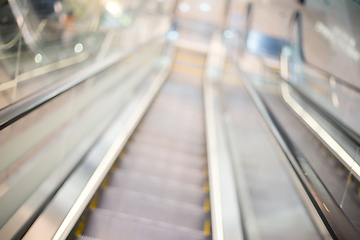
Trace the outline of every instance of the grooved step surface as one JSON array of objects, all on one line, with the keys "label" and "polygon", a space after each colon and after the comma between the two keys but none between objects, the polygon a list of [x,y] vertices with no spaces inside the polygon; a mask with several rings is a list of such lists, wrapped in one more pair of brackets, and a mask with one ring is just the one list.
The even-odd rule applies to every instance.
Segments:
[{"label": "grooved step surface", "polygon": [[190,75],[172,72],[156,97],[127,144],[124,152],[120,155],[118,167],[112,170],[108,186],[102,190],[95,209],[90,214],[82,234],[78,239],[86,240],[99,239],[129,239],[133,240],[154,239],[178,239],[195,240],[210,239],[209,219],[210,221],[209,201],[208,183],[205,142],[205,130],[202,97],[202,79]]},{"label": "grooved step surface", "polygon": [[[145,144],[151,147],[158,147],[165,148],[169,149],[173,151],[177,151],[188,154],[192,154],[198,156],[204,156],[205,154],[205,149],[203,144],[195,144],[191,142],[180,140],[178,139],[155,134],[149,133],[145,131],[139,132],[141,131],[138,131],[132,136],[131,141]],[[152,140],[156,138],[157,142]]]},{"label": "grooved step surface", "polygon": [[117,171],[113,176],[109,185],[114,188],[131,191],[164,198],[190,204],[202,206],[204,199],[207,195],[202,192],[202,187],[198,187],[194,186],[171,181],[164,181],[158,178],[150,177],[145,176],[134,173],[123,171]]},{"label": "grooved step surface", "polygon": [[175,226],[168,224],[162,224],[144,219],[138,218],[123,214],[118,214],[107,211],[95,210],[90,215],[84,230],[82,238],[85,240],[84,236],[91,236],[92,238],[99,239],[136,240],[152,239],[163,240],[200,240],[211,239],[205,236],[201,232]]},{"label": "grooved step surface", "polygon": [[172,201],[157,197],[148,196],[141,194],[122,191],[107,190],[103,192],[97,207],[100,209],[105,209],[110,211],[129,215],[140,218],[148,219],[153,221],[166,223],[177,226],[202,231],[203,229],[205,220],[209,217],[209,214],[203,211],[202,207],[186,204],[179,202]]},{"label": "grooved step surface", "polygon": [[[150,145],[139,143],[135,143],[130,145],[126,148],[127,152],[127,155],[137,156],[146,158],[150,160],[154,160],[161,161],[177,163],[177,164],[191,167],[196,168],[200,168],[204,166],[203,157],[192,154],[185,153],[184,151],[180,151],[172,150],[166,147],[155,147]],[[156,138],[153,138],[154,143]]]},{"label": "grooved step surface", "polygon": [[128,171],[140,173],[145,175],[154,176],[161,178],[165,180],[170,180],[177,181],[183,183],[190,184],[198,186],[202,186],[205,179],[202,171],[195,169],[186,168],[176,164],[168,163],[153,161],[148,161],[143,159],[141,160],[134,158],[130,154],[129,156],[121,159],[120,168]]}]

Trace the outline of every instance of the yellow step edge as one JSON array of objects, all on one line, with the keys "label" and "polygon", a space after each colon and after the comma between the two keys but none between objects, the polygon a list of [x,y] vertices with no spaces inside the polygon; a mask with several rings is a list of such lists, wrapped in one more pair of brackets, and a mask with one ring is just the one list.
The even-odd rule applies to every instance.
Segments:
[{"label": "yellow step edge", "polygon": [[124,158],[126,155],[125,151],[122,151],[119,155],[120,158]]},{"label": "yellow step edge", "polygon": [[173,66],[172,71],[184,74],[191,75],[197,77],[202,77],[203,75],[203,68],[198,68],[190,66],[184,65],[177,63],[176,62]]},{"label": "yellow step edge", "polygon": [[323,144],[321,147],[321,153],[324,154],[326,153],[326,148]]},{"label": "yellow step edge", "polygon": [[96,193],[90,204],[89,209],[92,211],[96,208],[100,198],[100,194],[98,193]]},{"label": "yellow step edge", "polygon": [[111,176],[107,175],[101,185],[102,190],[103,189],[106,189],[108,186],[110,181],[110,177]]},{"label": "yellow step edge", "polygon": [[208,170],[206,166],[203,170],[203,176],[206,177],[208,176]]},{"label": "yellow step edge", "polygon": [[204,66],[206,61],[206,58],[204,57],[191,54],[183,53],[184,52],[179,52],[176,54],[175,61],[178,61],[185,62],[201,66]]},{"label": "yellow step edge", "polygon": [[204,234],[205,236],[209,236],[211,233],[210,225],[211,227],[210,223],[210,219],[206,219],[208,220],[205,220],[204,225]]},{"label": "yellow step edge", "polygon": [[203,209],[204,212],[209,212],[210,210],[210,200],[207,196],[204,200]]},{"label": "yellow step edge", "polygon": [[118,167],[118,161],[114,161],[116,162],[112,165],[111,170],[112,171],[116,171]]},{"label": "yellow step edge", "polygon": [[209,191],[209,182],[207,181],[206,180],[203,184],[203,191],[204,193],[208,193]]},{"label": "yellow step edge", "polygon": [[84,216],[83,216],[79,224],[77,230],[76,228],[75,235],[76,237],[80,237],[81,236],[87,220],[87,215],[86,215]]},{"label": "yellow step edge", "polygon": [[[191,49],[185,47],[177,46],[178,52],[187,54],[191,55],[193,53],[199,54],[199,57],[202,57],[206,58],[206,53],[204,53],[204,52]],[[186,53],[187,52],[189,53]]]}]

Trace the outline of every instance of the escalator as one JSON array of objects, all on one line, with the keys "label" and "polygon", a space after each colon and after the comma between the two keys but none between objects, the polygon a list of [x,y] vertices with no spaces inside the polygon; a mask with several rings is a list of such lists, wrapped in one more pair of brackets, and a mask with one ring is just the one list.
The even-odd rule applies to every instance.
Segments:
[{"label": "escalator", "polygon": [[[151,105],[101,186],[89,206],[90,210],[83,215],[74,233],[78,239],[199,239],[210,239],[210,210],[208,172],[206,158],[204,119],[202,97],[202,79],[198,76],[202,71],[205,55],[178,48],[172,72]],[[199,61],[200,65],[194,63],[194,59]]]},{"label": "escalator", "polygon": [[[316,46],[316,33],[310,34],[309,22],[324,21],[316,14],[307,14],[309,9],[297,9],[289,15],[289,21],[286,27],[285,36],[279,35],[286,40],[279,61],[279,70],[273,68],[272,59],[264,52],[253,55],[249,54],[249,46],[254,43],[248,38],[234,40],[230,39],[225,39],[230,57],[242,79],[236,83],[242,86],[236,91],[234,84],[224,83],[223,92],[226,106],[237,121],[233,124],[239,129],[237,133],[246,132],[240,117],[240,113],[247,111],[252,114],[247,107],[247,100],[242,99],[244,89],[250,95],[282,149],[296,174],[311,200],[328,231],[329,236],[322,235],[322,239],[359,239],[360,226],[359,217],[360,210],[358,161],[359,157],[359,143],[355,132],[349,129],[357,129],[350,124],[358,120],[357,110],[358,102],[358,95],[356,87],[348,84],[339,77],[345,78],[346,74],[335,77],[330,73],[333,69],[326,64],[324,59],[320,62],[311,64],[308,60],[322,57],[332,51],[323,49],[319,50]],[[255,15],[254,10],[258,15],[262,5],[254,7],[250,2],[248,6],[246,36],[248,31],[259,27],[260,17]],[[245,158],[244,162],[247,172],[251,171],[254,167],[252,162]],[[333,63],[341,61],[339,56],[333,54]],[[250,60],[259,64],[259,68],[249,65]],[[252,121],[245,121],[249,127]],[[263,141],[256,139],[261,145]],[[233,28],[229,23],[228,29]],[[320,227],[317,232],[322,232]],[[340,95],[342,99],[337,101]]]},{"label": "escalator", "polygon": [[[267,222],[259,231],[262,235],[269,236],[275,227],[280,226],[281,218],[276,219],[290,202],[291,197],[285,195],[279,198],[284,192],[284,179],[280,177],[282,173],[278,171],[278,177],[268,178],[273,175],[277,167],[268,149],[263,145],[270,141],[261,137],[252,138],[255,131],[260,136],[260,131],[253,122],[254,115],[258,114],[249,106],[255,103],[287,156],[286,162],[290,162],[298,177],[302,181],[301,186],[305,189],[330,233],[322,236],[322,227],[318,225],[319,221],[314,218],[312,219],[322,239],[359,239],[359,198],[357,190],[358,184],[354,171],[349,172],[323,142],[317,131],[313,131],[301,117],[305,115],[306,111],[298,116],[293,106],[284,101],[280,89],[281,81],[274,72],[274,81],[249,74],[244,74],[240,81],[223,80],[222,87],[225,105],[232,117],[236,120],[234,129],[238,135],[239,142],[243,145],[254,145],[253,141],[262,146],[262,153],[256,153],[243,147],[239,147],[243,154],[242,164],[245,169],[245,174],[249,183],[253,178],[262,183],[255,189],[263,189],[261,200],[273,198],[277,201],[270,200],[268,204],[277,209],[277,213],[265,214],[256,208],[264,207],[257,203],[258,199],[254,196],[250,197],[254,201],[255,215],[257,219],[274,217],[279,224]],[[287,224],[282,231],[284,237],[290,229],[301,232],[300,239],[317,239],[310,228],[306,228],[299,218],[292,228],[291,221],[295,217],[291,217],[283,226]],[[322,118],[302,100],[301,104],[318,122],[322,124],[317,130],[324,126],[329,129],[331,125]],[[279,189],[272,187],[270,192],[266,191],[266,185],[279,178],[277,185]],[[251,157],[262,159],[264,152],[267,157],[267,161],[251,160]],[[249,119],[241,119],[242,114],[246,114]],[[266,166],[270,171],[264,171],[262,165]],[[300,102],[302,98],[298,97],[295,101]],[[309,216],[313,215],[308,208]],[[248,94],[254,98],[252,102]],[[297,205],[291,204],[292,209]],[[335,134],[335,129],[330,133]],[[272,224],[271,230],[267,229]],[[291,233],[286,237],[291,238]],[[342,141],[346,141],[344,135]],[[257,176],[262,170],[261,176]],[[246,87],[250,94],[245,91]],[[277,150],[274,147],[271,151]],[[273,162],[270,166],[269,162]]]},{"label": "escalator", "polygon": [[[24,150],[25,164],[18,164],[16,169],[6,169],[6,174],[19,174],[22,183],[11,194],[24,198],[17,204],[7,204],[15,209],[4,221],[4,228],[0,229],[0,238],[9,239],[79,239],[83,240],[102,239],[212,239],[327,239],[357,239],[360,225],[356,222],[359,211],[355,209],[359,201],[354,191],[345,199],[348,209],[341,210],[338,205],[342,200],[343,187],[348,179],[335,178],[332,169],[322,166],[321,159],[334,156],[327,152],[323,153],[304,136],[307,128],[283,102],[278,92],[279,82],[269,87],[267,82],[263,86],[249,75],[242,74],[237,64],[231,67],[220,34],[214,32],[207,51],[200,52],[186,48],[186,41],[173,42],[162,37],[151,41],[135,50],[116,58],[113,63],[98,67],[98,71],[85,76],[80,82],[72,81],[71,85],[41,97],[41,104],[34,97],[34,104],[0,126],[5,130],[28,117],[34,117],[33,122],[42,123],[36,118],[35,109],[49,108],[58,115],[44,114],[49,124],[42,124],[37,132],[23,142],[34,144],[34,149]],[[59,124],[58,128],[52,127],[48,137],[36,140],[36,136],[54,123]],[[54,164],[46,173],[42,172],[45,162]],[[47,152],[38,158],[31,151]],[[29,169],[34,170],[22,179],[21,174]],[[16,180],[6,186],[10,189],[15,186]],[[58,107],[65,103],[67,108]],[[58,160],[52,156],[61,156]],[[310,136],[317,141],[314,134]],[[29,193],[25,196],[25,188]]]}]

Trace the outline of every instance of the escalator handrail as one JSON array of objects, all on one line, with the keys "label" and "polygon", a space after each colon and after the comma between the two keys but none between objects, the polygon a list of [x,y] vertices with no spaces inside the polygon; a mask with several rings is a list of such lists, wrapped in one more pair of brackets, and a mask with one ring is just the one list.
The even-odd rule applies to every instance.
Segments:
[{"label": "escalator handrail", "polygon": [[351,84],[339,77],[334,75],[323,69],[309,62],[305,56],[303,46],[303,40],[302,19],[302,15],[300,11],[296,10],[295,10],[292,15],[288,26],[286,30],[285,41],[286,39],[286,45],[290,46],[292,38],[292,34],[295,24],[297,24],[298,28],[298,36],[300,55],[301,60],[306,66],[311,68],[325,76],[329,79],[330,77],[334,77],[336,80],[336,82],[343,86],[352,90],[355,91],[360,94],[360,88],[357,87]]},{"label": "escalator handrail", "polygon": [[0,110],[0,131],[9,126],[15,122],[38,108],[56,97],[64,93],[83,82],[91,77],[96,75],[103,71],[120,62],[124,60],[129,56],[139,51],[144,47],[150,45],[157,40],[163,37],[163,33],[159,36],[157,36],[147,41],[146,42],[117,55],[110,57],[105,60],[101,62],[97,62],[83,69],[68,77],[61,81],[51,85],[41,90],[6,107]]}]

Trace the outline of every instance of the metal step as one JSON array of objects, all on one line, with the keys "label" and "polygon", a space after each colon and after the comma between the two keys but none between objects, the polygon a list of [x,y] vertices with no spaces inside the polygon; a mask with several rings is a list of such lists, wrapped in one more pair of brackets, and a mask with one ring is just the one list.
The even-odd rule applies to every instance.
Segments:
[{"label": "metal step", "polygon": [[[181,165],[183,164],[178,164],[178,162],[162,161],[157,160],[149,158],[142,158],[135,155],[129,154],[121,158],[121,161],[120,165],[121,169],[137,172],[145,174],[157,174],[157,169],[161,169],[161,174],[162,174],[162,169],[167,168],[167,169],[174,168],[174,171],[179,172],[185,172],[189,177],[194,178],[203,178],[203,169],[199,169],[193,168],[186,166]],[[175,178],[171,176],[167,179]],[[157,175],[160,177],[163,175]]]},{"label": "metal step", "polygon": [[204,212],[202,207],[166,199],[127,191],[122,191],[111,189],[104,191],[97,206],[98,209],[103,209],[118,213],[130,215],[134,217],[142,218],[187,228],[201,231],[204,227],[204,221],[210,217],[209,212]]},{"label": "metal step", "polygon": [[160,123],[156,124],[158,125],[154,125],[151,127],[146,126],[142,125],[139,125],[138,129],[147,131],[151,133],[163,135],[169,137],[177,138],[184,141],[187,141],[198,144],[204,144],[205,140],[204,139],[204,135],[200,133],[195,133],[191,131],[185,131],[182,129],[177,129],[176,126],[163,125]]},{"label": "metal step", "polygon": [[145,144],[154,148],[155,147],[165,148],[174,151],[176,151],[188,154],[200,156],[205,156],[205,148],[203,144],[197,144],[191,143],[187,141],[181,140],[174,138],[164,136],[139,130],[139,131],[135,132],[131,138],[132,142]]},{"label": "metal step", "polygon": [[205,179],[202,171],[182,167],[178,165],[172,164],[161,163],[154,161],[146,161],[135,159],[133,159],[130,154],[128,157],[122,159],[120,166],[123,170],[129,170],[127,171],[137,172],[145,175],[154,176],[164,179],[164,181],[171,180],[181,182],[198,186],[202,186]]},{"label": "metal step", "polygon": [[115,239],[120,240],[140,240],[151,239],[162,240],[160,239],[169,240],[169,239],[176,240],[206,240],[211,239],[204,235],[202,231],[198,231],[168,224],[135,217],[124,214],[115,213],[110,211],[96,209],[90,214],[83,232],[83,235],[98,239],[111,240]]},{"label": "metal step", "polygon": [[196,123],[198,124],[193,124],[194,120],[195,119],[190,119],[186,121],[182,120],[183,121],[179,121],[179,117],[182,115],[171,117],[165,116],[161,116],[153,114],[154,115],[148,115],[148,117],[142,120],[140,126],[143,128],[153,128],[153,127],[158,125],[159,121],[160,122],[162,123],[162,127],[167,128],[174,128],[174,125],[176,125],[176,130],[182,132],[184,131],[192,134],[193,135],[199,135],[203,136],[205,133],[204,124],[201,122]]},{"label": "metal step", "polygon": [[147,176],[140,174],[121,170],[113,174],[111,180],[109,184],[109,188],[116,188],[122,190],[126,190],[164,198],[185,203],[190,204],[201,206],[203,205],[205,199],[208,195],[208,193],[204,193],[202,187],[195,186],[177,182],[171,181],[164,181],[162,179],[155,177]]},{"label": "metal step", "polygon": [[94,238],[86,236],[82,236],[84,235],[77,237],[76,240],[103,240],[99,238]]},{"label": "metal step", "polygon": [[[177,108],[173,107],[167,107],[164,106],[160,107],[155,107],[151,109],[148,110],[148,114],[144,119],[146,119],[148,115],[149,116],[150,117],[158,115],[167,118],[172,119],[176,119],[179,123],[184,122],[189,123],[193,122],[195,124],[199,124],[199,125],[203,123],[203,114],[201,113],[188,112],[180,111],[177,106]],[[202,112],[202,108],[199,107],[199,111],[201,110]],[[164,111],[166,111],[166,114],[164,114]]]},{"label": "metal step", "polygon": [[[189,103],[193,104],[197,102],[200,103],[202,102],[201,86],[197,87],[195,87],[188,83],[184,82],[180,80],[176,81],[172,80],[170,84],[165,84],[162,89],[162,91],[159,95],[159,99],[162,100],[161,97],[166,94],[170,94],[170,95],[166,97],[176,97],[179,99],[183,100],[182,103]],[[183,110],[187,110],[191,108],[192,107],[185,109]],[[187,76],[186,78],[192,78],[188,76]]]},{"label": "metal step", "polygon": [[[140,164],[136,164],[136,162],[129,162],[125,164],[123,170],[128,170],[128,171],[140,173],[147,176],[153,176],[163,180],[164,181],[168,181],[170,180],[181,183],[184,183],[197,186],[203,186],[204,181],[206,181],[202,171],[194,170],[186,168],[182,168],[178,166],[175,168],[167,167],[166,164],[156,164],[152,162],[146,161]],[[114,173],[116,175],[116,169]]]},{"label": "metal step", "polygon": [[[156,147],[149,145],[135,142],[130,144],[126,147],[126,154],[135,156],[148,158],[150,160],[154,159],[155,160],[179,164],[177,165],[187,166],[193,168],[199,169],[204,166],[204,158],[205,157],[191,154],[188,154],[183,151],[177,151],[165,148],[160,147]],[[204,148],[201,144],[199,147]]]}]

